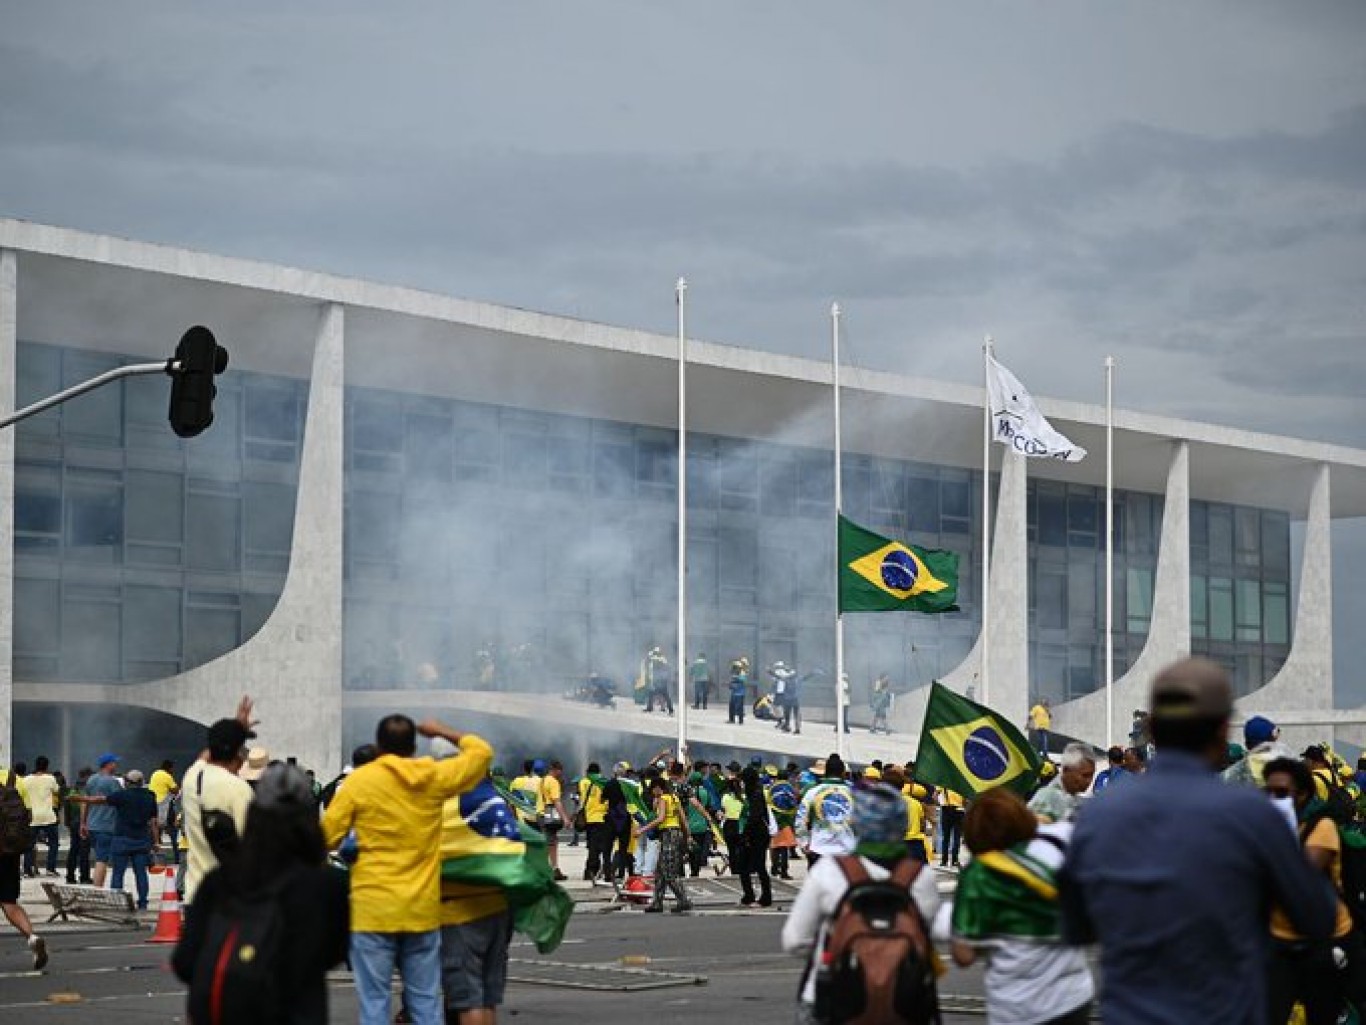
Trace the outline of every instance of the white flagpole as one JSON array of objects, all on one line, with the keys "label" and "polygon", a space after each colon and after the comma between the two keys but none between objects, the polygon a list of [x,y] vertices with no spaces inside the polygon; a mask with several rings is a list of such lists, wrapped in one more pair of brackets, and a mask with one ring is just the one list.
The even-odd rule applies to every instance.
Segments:
[{"label": "white flagpole", "polygon": [[687,531],[687,488],[686,441],[687,437],[686,386],[687,353],[685,297],[688,286],[685,278],[681,277],[676,282],[676,300],[678,324],[678,426],[677,509],[678,528],[677,547],[677,687],[678,761],[687,764],[687,727],[688,711],[687,688],[688,666],[686,659],[687,627],[686,543]]},{"label": "white flagpole", "polygon": [[1114,516],[1113,476],[1113,379],[1115,363],[1114,357],[1108,355],[1105,360],[1106,402],[1106,482],[1105,489],[1106,517],[1105,532],[1106,536],[1105,565],[1106,590],[1105,595],[1105,685],[1106,745],[1107,749],[1113,745],[1113,596]]},{"label": "white flagpole", "polygon": [[983,424],[982,545],[981,566],[982,612],[979,701],[983,704],[990,704],[989,672],[990,658],[990,594],[989,590],[990,548],[990,460],[991,426],[990,392],[988,378],[993,339],[987,334],[983,344]]},{"label": "white flagpole", "polygon": [[836,615],[835,627],[836,655],[835,664],[836,750],[842,761],[847,757],[844,727],[847,715],[842,684],[844,676],[844,637],[842,616],[839,604],[839,584],[840,574],[838,537],[839,533],[839,519],[842,509],[842,459],[840,369],[840,323],[841,311],[838,303],[832,303],[830,310],[832,329],[832,354],[834,409],[834,497],[836,525]]}]

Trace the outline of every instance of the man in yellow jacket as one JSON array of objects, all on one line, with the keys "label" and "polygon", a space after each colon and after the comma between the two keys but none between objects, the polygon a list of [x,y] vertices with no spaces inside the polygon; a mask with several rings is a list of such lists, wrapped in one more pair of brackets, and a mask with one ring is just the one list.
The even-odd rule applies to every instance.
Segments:
[{"label": "man in yellow jacket", "polygon": [[[405,715],[391,715],[380,721],[375,742],[381,756],[350,774],[323,816],[323,829],[328,846],[335,849],[351,829],[355,830],[359,854],[351,872],[351,958],[359,1001],[361,1025],[387,1025],[391,1020],[390,981],[396,963],[404,982],[406,1004],[415,1025],[444,1025],[441,994],[441,942],[440,841],[444,801],[474,788],[489,773],[494,749],[474,734],[463,734],[432,719],[417,725]],[[414,757],[417,735],[445,738],[459,747],[459,755],[443,761]]]}]

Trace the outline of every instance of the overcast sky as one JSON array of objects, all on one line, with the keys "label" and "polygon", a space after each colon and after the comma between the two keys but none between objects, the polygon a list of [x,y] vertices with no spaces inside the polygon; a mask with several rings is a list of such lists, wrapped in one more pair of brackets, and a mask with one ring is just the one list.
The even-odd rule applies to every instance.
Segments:
[{"label": "overcast sky", "polygon": [[[420,287],[453,295],[667,332],[673,330],[673,280],[689,277],[691,331],[706,339],[825,358],[828,302],[841,301],[850,355],[859,364],[967,382],[979,380],[981,335],[994,334],[1000,356],[1039,394],[1102,402],[1102,358],[1115,354],[1120,406],[1366,447],[1359,402],[1366,366],[1366,8],[1359,0],[1148,0],[946,3],[917,0],[643,3],[638,0],[368,3],[0,2],[0,214]],[[1339,688],[1366,702],[1366,643],[1349,636],[1365,614],[1366,530],[1341,524],[1336,572]]]}]

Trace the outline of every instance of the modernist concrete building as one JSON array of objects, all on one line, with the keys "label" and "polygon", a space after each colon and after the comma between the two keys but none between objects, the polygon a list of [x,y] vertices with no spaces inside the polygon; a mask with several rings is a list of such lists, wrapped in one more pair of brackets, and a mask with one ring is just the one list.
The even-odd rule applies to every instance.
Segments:
[{"label": "modernist concrete building", "polygon": [[[182,442],[166,427],[167,380],[128,378],[0,433],[0,558],[0,763],[46,752],[72,768],[109,747],[142,759],[194,750],[198,725],[228,712],[242,691],[257,697],[267,746],[328,772],[384,708],[469,710],[583,732],[599,727],[671,736],[672,722],[631,712],[599,713],[547,700],[597,671],[627,685],[645,649],[675,644],[676,339],[309,272],[0,219],[0,409],[18,407],[117,365],[165,358],[187,326],[207,324],[232,354],[208,433]],[[1116,414],[1115,735],[1123,737],[1153,667],[1191,650],[1225,662],[1250,702],[1295,721],[1332,719],[1331,519],[1366,514],[1366,452],[1123,411]],[[706,653],[718,673],[733,655],[828,672],[834,659],[831,367],[816,362],[694,341],[689,348],[689,651]],[[914,734],[929,680],[975,688],[980,640],[981,389],[862,370],[844,371],[845,514],[879,532],[961,553],[960,614],[848,616],[847,648],[856,720],[865,711],[869,680],[886,670],[903,691],[896,725]],[[1104,740],[1103,409],[1042,399],[1045,414],[1093,455],[1080,465],[1023,460],[995,448],[990,703],[1019,722],[1034,695],[1051,697],[1063,731]],[[717,711],[693,715],[689,736],[720,746],[759,746],[752,733],[724,725]],[[908,758],[904,737],[883,748],[860,739],[853,755]],[[829,749],[827,730],[785,743],[790,751]],[[1304,524],[1303,565],[1292,575],[1291,524]],[[805,693],[807,707],[833,704],[819,675]]]}]

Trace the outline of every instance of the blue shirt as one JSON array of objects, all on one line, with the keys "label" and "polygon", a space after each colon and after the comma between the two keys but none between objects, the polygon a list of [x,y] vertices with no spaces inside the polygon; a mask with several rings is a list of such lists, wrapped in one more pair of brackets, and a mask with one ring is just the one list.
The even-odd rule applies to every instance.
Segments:
[{"label": "blue shirt", "polygon": [[1102,800],[1090,802],[1078,816],[1069,855],[1059,881],[1065,940],[1075,944],[1097,942],[1101,945],[1102,1018],[1109,1025],[1264,1025],[1266,964],[1269,942],[1269,911],[1273,901],[1283,906],[1302,935],[1327,939],[1335,923],[1336,901],[1327,879],[1310,866],[1293,833],[1260,789],[1227,786],[1203,761],[1182,751],[1159,752],[1147,772],[1116,787]]},{"label": "blue shirt", "polygon": [[1127,773],[1120,765],[1106,768],[1096,775],[1093,785],[1093,792],[1101,792],[1112,783],[1116,782]]},{"label": "blue shirt", "polygon": [[[88,806],[86,824],[89,832],[113,832],[116,824],[116,814],[114,808],[106,804],[93,804]],[[86,795],[92,797],[108,797],[123,790],[119,780],[113,776],[100,773],[90,777],[86,787]]]}]

